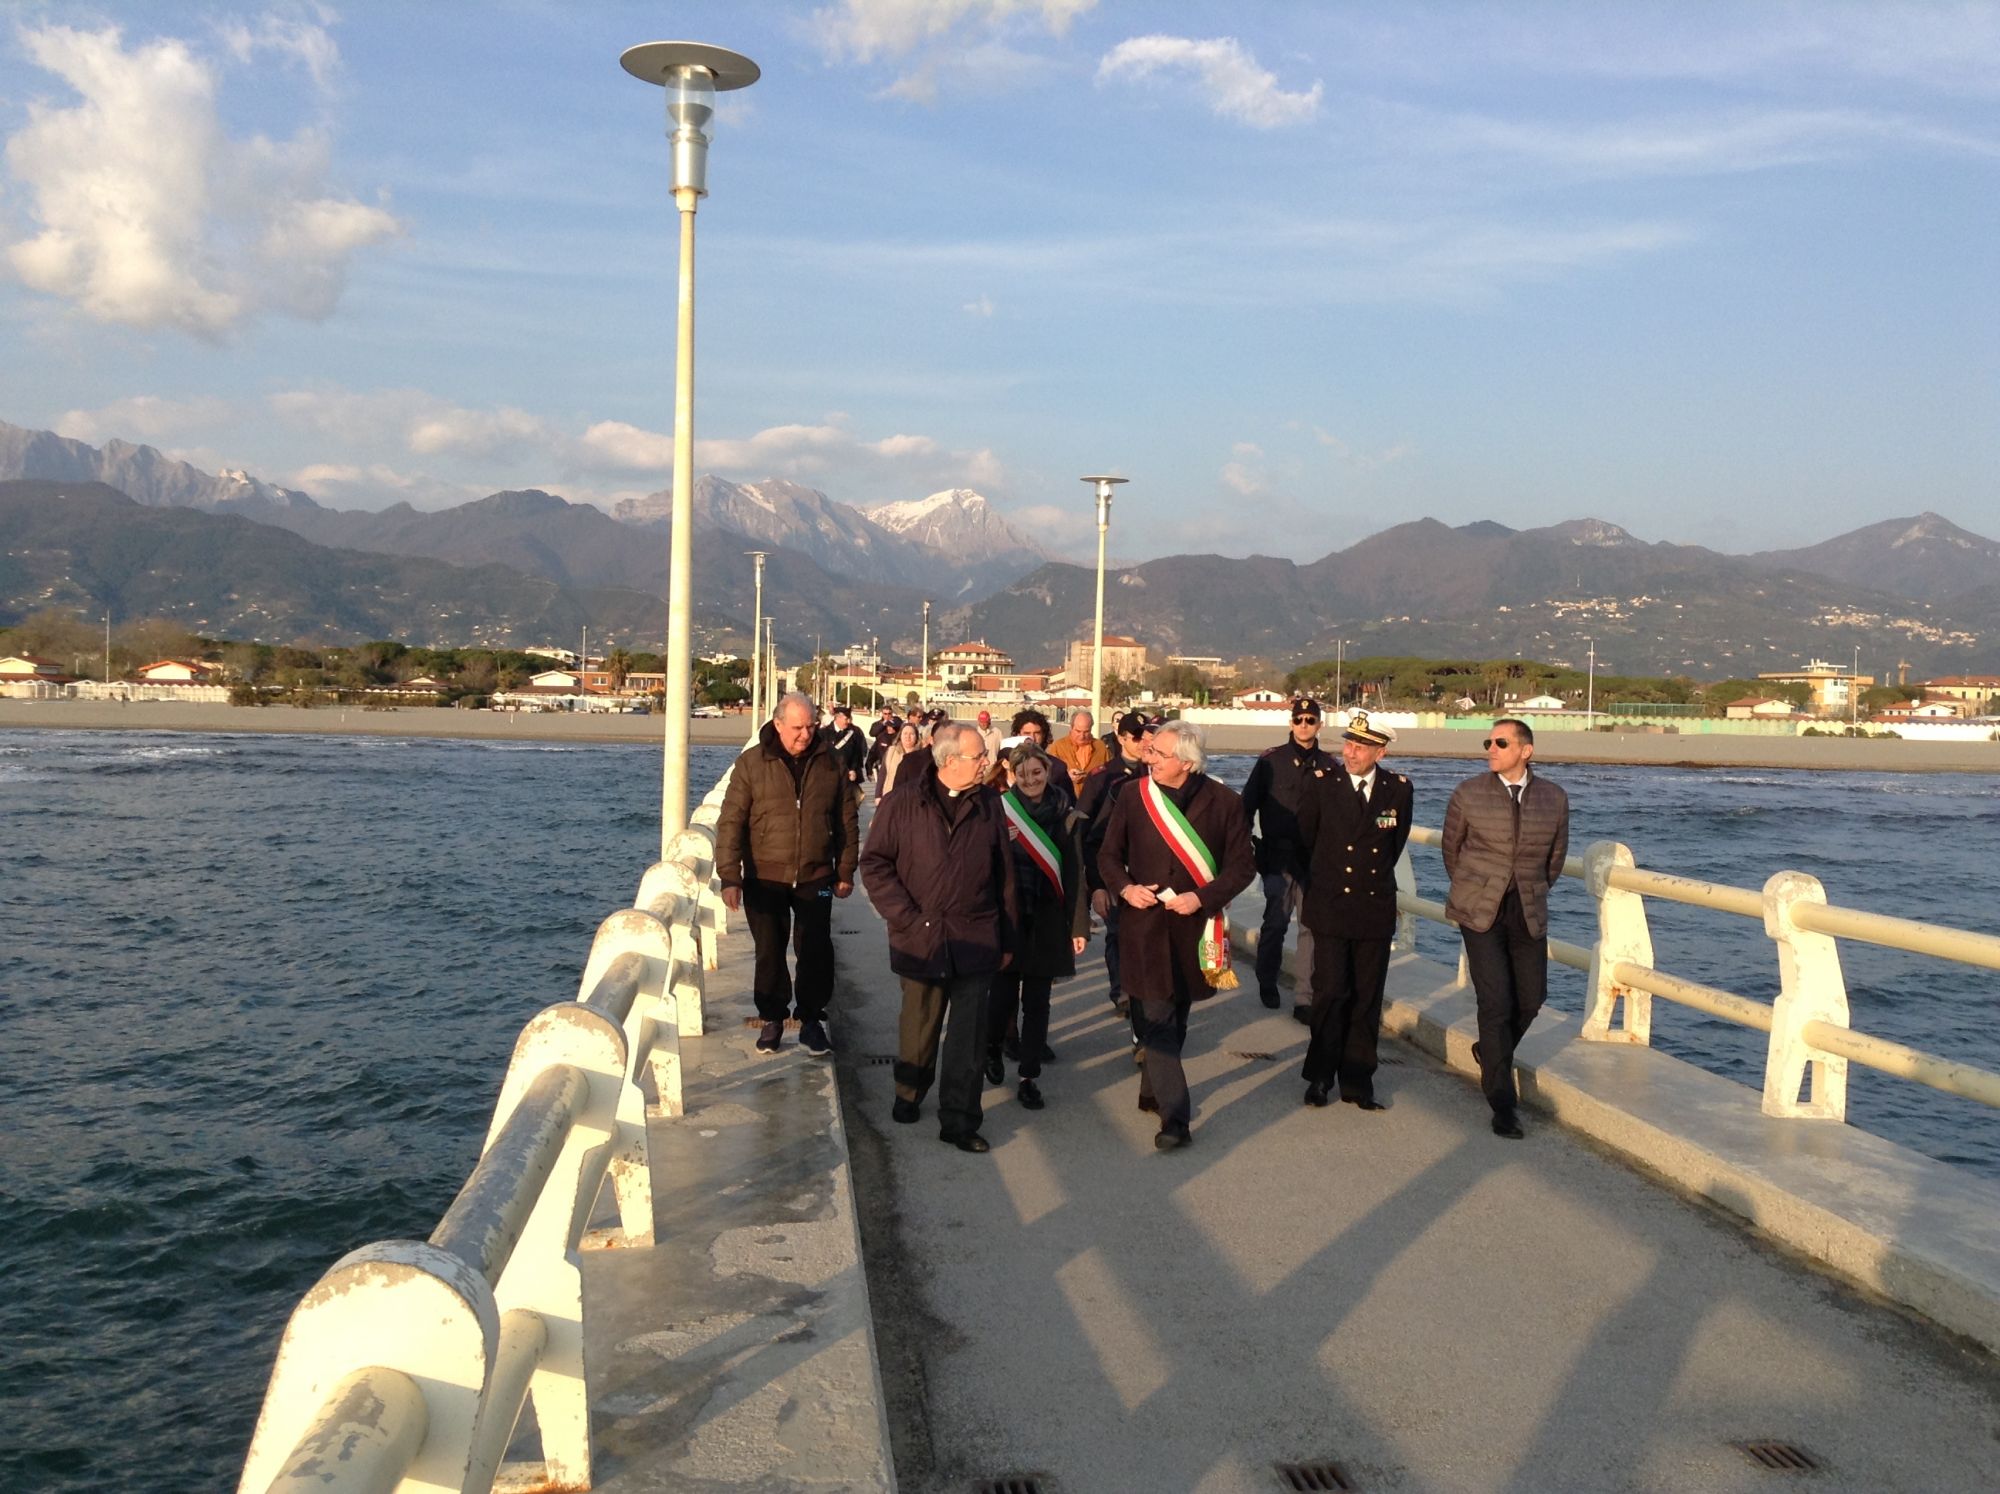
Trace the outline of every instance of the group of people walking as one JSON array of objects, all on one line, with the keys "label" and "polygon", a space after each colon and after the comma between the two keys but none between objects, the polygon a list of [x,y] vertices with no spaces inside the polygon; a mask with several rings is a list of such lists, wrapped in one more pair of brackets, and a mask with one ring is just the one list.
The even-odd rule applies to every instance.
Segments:
[{"label": "group of people walking", "polygon": [[[1157,1147],[1172,1151],[1191,1143],[1192,1104],[1181,1060],[1193,1004],[1233,985],[1227,908],[1261,873],[1266,904],[1255,963],[1261,999],[1275,1009],[1285,929],[1299,919],[1298,964],[1311,992],[1292,1011],[1311,1031],[1303,1072],[1307,1106],[1338,1099],[1375,1112],[1376,1041],[1396,914],[1394,868],[1411,831],[1412,782],[1380,765],[1395,733],[1358,710],[1344,716],[1338,757],[1318,746],[1323,712],[1309,696],[1293,701],[1288,740],[1260,756],[1241,795],[1209,775],[1200,727],[1125,713],[1105,739],[1079,711],[1058,743],[1041,712],[1021,711],[1004,738],[983,711],[976,726],[933,714],[899,721],[888,711],[865,733],[840,706],[822,728],[810,697],[789,693],[734,770],[718,824],[716,867],[726,904],[744,911],[754,943],[759,1049],[777,1051],[790,1013],[809,1053],[832,1051],[824,1019],[834,979],[830,908],[859,882],[887,926],[890,964],[902,987],[892,1119],[914,1124],[934,1087],[940,1138],[968,1152],[983,1152],[983,1085],[1004,1082],[1003,1046],[1012,1033],[1021,1106],[1039,1111],[1053,983],[1072,975],[1100,919],[1111,1000],[1131,1023],[1142,1110],[1158,1115]],[[1486,740],[1488,770],[1458,786],[1445,815],[1445,860],[1477,997],[1481,1075],[1497,1135],[1520,1137],[1512,1056],[1545,994],[1547,893],[1566,856],[1567,804],[1560,787],[1531,773],[1532,730],[1504,719]],[[872,778],[878,801],[864,843],[857,808]]]}]

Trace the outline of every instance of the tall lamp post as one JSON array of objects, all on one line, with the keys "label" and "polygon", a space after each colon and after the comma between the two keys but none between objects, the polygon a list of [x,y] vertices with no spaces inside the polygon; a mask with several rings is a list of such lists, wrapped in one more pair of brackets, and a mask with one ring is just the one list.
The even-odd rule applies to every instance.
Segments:
[{"label": "tall lamp post", "polygon": [[1850,682],[1850,727],[1858,725],[1859,660],[1859,644],[1854,648],[1854,666]]},{"label": "tall lamp post", "polygon": [[923,702],[927,703],[929,698],[928,645],[928,636],[929,620],[932,604],[931,600],[925,599],[922,604],[922,646],[920,670],[919,692]]},{"label": "tall lamp post", "polygon": [[767,703],[759,719],[768,719],[774,714],[780,693],[778,686],[778,656],[775,638],[775,616],[763,618],[767,654],[765,679]]},{"label": "tall lamp post", "polygon": [[1094,486],[1098,537],[1093,634],[1092,677],[1090,707],[1094,728],[1102,725],[1102,654],[1106,543],[1114,486],[1130,481],[1122,476],[1092,475],[1079,479]]},{"label": "tall lamp post", "polygon": [[[754,560],[755,609],[753,615],[753,637],[751,695],[751,709],[754,723],[761,723],[762,675],[763,634],[762,597],[765,564],[768,551],[743,552]],[[758,726],[753,725],[753,733]]]},{"label": "tall lamp post", "polygon": [[716,92],[743,88],[757,81],[761,71],[749,58],[722,48],[691,42],[662,40],[629,48],[620,57],[621,64],[630,75],[663,88],[672,153],[672,189],[679,216],[679,260],[674,469],[668,587],[669,609],[666,659],[663,791],[661,823],[663,860],[671,837],[688,824],[691,647],[694,252],[694,223],[699,198],[706,195],[707,128],[712,117]]},{"label": "tall lamp post", "polygon": [[1586,706],[1586,729],[1594,727],[1594,669],[1595,659],[1594,638],[1587,638],[1588,654],[1587,693]]}]

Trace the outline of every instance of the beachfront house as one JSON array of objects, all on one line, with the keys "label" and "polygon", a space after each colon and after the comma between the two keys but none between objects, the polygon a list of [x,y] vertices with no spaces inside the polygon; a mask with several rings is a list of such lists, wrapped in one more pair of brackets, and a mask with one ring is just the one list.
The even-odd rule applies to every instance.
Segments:
[{"label": "beachfront house", "polygon": [[1768,697],[1748,696],[1727,703],[1725,707],[1725,719],[1737,720],[1787,718],[1798,714],[1796,706],[1788,700]]}]

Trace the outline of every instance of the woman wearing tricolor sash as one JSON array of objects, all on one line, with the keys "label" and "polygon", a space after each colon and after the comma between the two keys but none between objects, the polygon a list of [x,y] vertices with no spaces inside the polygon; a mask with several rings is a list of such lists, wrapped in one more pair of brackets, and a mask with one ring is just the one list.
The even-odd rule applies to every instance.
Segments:
[{"label": "woman wearing tricolor sash", "polygon": [[1147,776],[1128,785],[1113,803],[1096,865],[1106,890],[1120,901],[1121,984],[1134,1006],[1136,1028],[1144,1053],[1138,1108],[1160,1114],[1160,1128],[1155,1144],[1164,1150],[1188,1145],[1192,1107],[1181,1062],[1191,1004],[1236,984],[1230,965],[1226,928],[1228,906],[1257,876],[1247,823],[1238,794],[1205,774],[1204,742],[1198,726],[1169,720],[1146,742]]},{"label": "woman wearing tricolor sash", "polygon": [[1003,1038],[1018,1012],[1019,1102],[1027,1109],[1043,1109],[1044,1101],[1037,1085],[1048,1028],[1053,982],[1075,974],[1075,958],[1087,944],[1089,919],[1082,862],[1081,818],[1053,782],[1051,758],[1032,742],[1016,746],[1006,758],[1012,782],[1001,794],[1015,867],[1019,917],[1012,963],[995,975],[988,1007],[987,1080],[1004,1083]]}]

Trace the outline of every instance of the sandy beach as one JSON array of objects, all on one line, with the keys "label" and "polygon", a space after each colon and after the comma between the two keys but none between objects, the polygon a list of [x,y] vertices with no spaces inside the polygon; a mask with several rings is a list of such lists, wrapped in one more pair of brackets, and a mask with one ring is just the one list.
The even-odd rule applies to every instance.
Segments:
[{"label": "sandy beach", "polygon": [[[239,707],[159,702],[31,701],[0,699],[0,729],[166,731],[224,733],[253,732],[650,744],[661,741],[664,723],[659,716],[471,711],[420,707]],[[1547,733],[1538,744],[1538,759],[1546,764],[1578,762],[1720,768],[1761,768],[1921,772],[2000,772],[2000,742],[1924,743],[1896,740],[1628,733]],[[1409,729],[1402,733],[1394,755],[1479,760],[1478,737],[1464,731]],[[1223,752],[1258,751],[1281,737],[1268,725],[1210,728],[1210,748]],[[692,719],[690,740],[699,744],[726,744],[748,740],[748,716]]]}]

